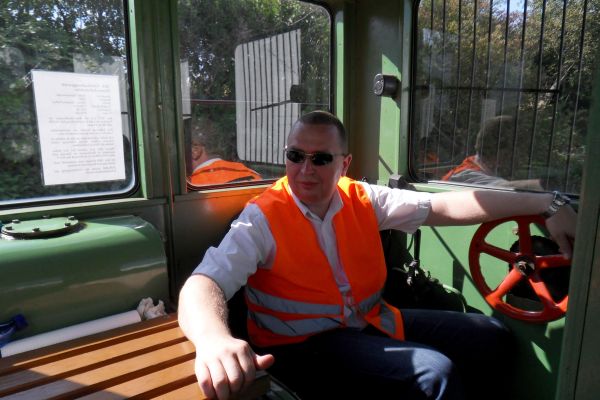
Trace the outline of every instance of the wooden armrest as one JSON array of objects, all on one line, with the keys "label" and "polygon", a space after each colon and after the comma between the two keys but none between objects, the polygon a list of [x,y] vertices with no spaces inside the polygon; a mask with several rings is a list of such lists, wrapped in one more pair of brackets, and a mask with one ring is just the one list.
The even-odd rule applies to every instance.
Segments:
[{"label": "wooden armrest", "polygon": [[[88,399],[158,398],[165,399],[206,399],[198,386],[194,371],[195,348],[179,328],[175,314],[134,324],[78,339],[12,356],[0,360],[0,399],[69,399],[82,397]],[[267,373],[260,373],[252,385],[241,395],[239,399],[251,399],[266,393],[270,386],[270,379]]]}]

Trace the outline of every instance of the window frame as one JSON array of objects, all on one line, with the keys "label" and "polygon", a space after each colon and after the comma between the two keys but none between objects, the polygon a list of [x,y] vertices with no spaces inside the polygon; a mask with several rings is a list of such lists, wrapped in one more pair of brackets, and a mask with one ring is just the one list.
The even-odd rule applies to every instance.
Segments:
[{"label": "window frame", "polygon": [[[132,176],[124,178],[131,180],[126,187],[118,191],[99,191],[83,193],[63,194],[52,196],[42,196],[30,198],[10,199],[0,199],[0,212],[17,208],[29,209],[35,207],[59,206],[68,204],[116,200],[120,200],[139,196],[141,187],[141,177],[139,165],[138,142],[139,130],[137,124],[138,118],[135,97],[136,86],[134,82],[134,48],[138,47],[133,41],[135,36],[133,32],[134,26],[130,20],[136,16],[130,16],[131,12],[130,0],[121,0],[122,20],[124,47],[123,55],[125,59],[125,96],[127,103],[127,113],[130,147],[129,151],[131,156],[130,164]],[[37,131],[35,143],[39,150],[39,131]],[[129,155],[124,152],[126,172],[128,167],[127,163]],[[112,181],[96,181],[88,184],[101,184]],[[36,118],[36,130],[38,126],[37,119],[37,113],[34,106],[33,111]],[[64,72],[69,73],[75,71],[60,71],[52,70],[51,72]],[[38,160],[41,167],[41,154]],[[31,74],[31,69],[26,74]],[[125,114],[121,112],[121,118]]]},{"label": "window frame", "polygon": [[[189,160],[191,148],[191,141],[185,132],[182,105],[182,93],[178,90],[178,102],[177,100],[178,113],[179,137],[182,144],[179,148],[183,151],[181,157],[181,168],[182,174],[181,181],[187,193],[209,193],[224,190],[242,190],[269,186],[285,175],[285,164],[282,165],[283,170],[282,175],[275,177],[271,177],[253,181],[233,182],[219,183],[203,185],[195,185],[191,183],[187,174]],[[305,3],[321,7],[323,11],[327,14],[329,20],[328,27],[328,35],[329,43],[328,54],[329,60],[327,70],[329,74],[329,84],[326,91],[327,95],[328,107],[323,109],[331,112],[335,109],[334,96],[336,84],[340,84],[335,80],[336,76],[334,73],[336,63],[335,56],[335,18],[329,5],[317,0],[291,0],[300,3]],[[176,46],[178,58],[180,58],[179,49],[180,44],[179,37],[180,27],[177,25],[177,39],[173,40]],[[252,40],[268,37],[266,33],[263,35],[252,37]],[[181,85],[181,76],[177,70],[177,85]],[[228,101],[236,103],[236,99]]]}]

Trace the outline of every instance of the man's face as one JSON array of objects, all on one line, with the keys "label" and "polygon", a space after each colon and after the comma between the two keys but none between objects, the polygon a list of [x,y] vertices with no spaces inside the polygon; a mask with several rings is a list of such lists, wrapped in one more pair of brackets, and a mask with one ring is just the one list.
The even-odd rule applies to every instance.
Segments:
[{"label": "man's face", "polygon": [[204,151],[204,146],[202,146],[198,140],[194,139],[192,139],[191,146],[191,157],[193,161],[198,161],[201,157]]},{"label": "man's face", "polygon": [[342,156],[343,151],[336,127],[328,125],[319,125],[297,124],[288,137],[287,149],[300,151],[306,153],[327,153],[335,155],[332,162],[325,165],[314,165],[309,156],[299,163],[295,163],[286,158],[286,172],[291,189],[298,198],[314,212],[327,209],[336,189],[338,180],[346,173],[351,161],[351,155]]}]

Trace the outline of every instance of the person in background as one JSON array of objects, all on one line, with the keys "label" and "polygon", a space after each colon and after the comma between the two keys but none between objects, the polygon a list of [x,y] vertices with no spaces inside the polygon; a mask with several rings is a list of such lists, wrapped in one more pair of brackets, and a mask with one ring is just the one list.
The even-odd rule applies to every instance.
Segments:
[{"label": "person in background", "polygon": [[543,191],[539,179],[509,180],[512,168],[511,164],[513,148],[514,122],[513,116],[501,115],[486,120],[483,126],[476,136],[476,154],[469,156],[463,160],[461,164],[451,170],[441,178],[445,181],[458,182],[478,185]]},{"label": "person in background", "polygon": [[261,176],[255,171],[249,168],[240,162],[224,160],[217,153],[216,146],[213,145],[217,137],[213,124],[205,119],[201,125],[197,125],[192,129],[191,148],[192,172],[188,179],[191,184],[196,185],[203,185],[220,184],[242,182],[260,180]]},{"label": "person in background", "polygon": [[[257,370],[267,369],[305,399],[325,398],[380,399],[502,399],[503,378],[510,369],[513,336],[499,320],[480,314],[420,309],[398,309],[382,300],[386,271],[379,231],[391,228],[413,233],[421,225],[441,226],[474,224],[515,215],[545,214],[549,230],[565,255],[570,255],[575,228],[575,214],[560,194],[471,191],[428,193],[396,189],[356,181],[345,176],[353,156],[348,151],[345,126],[333,115],[322,110],[303,115],[292,127],[286,145],[286,175],[249,202],[217,248],[209,248],[200,264],[184,284],[180,292],[178,313],[181,329],[196,347],[195,369],[200,387],[208,398],[223,400],[235,395],[252,382]],[[247,323],[250,343],[232,336],[227,321],[227,302],[244,284],[248,315]]]}]

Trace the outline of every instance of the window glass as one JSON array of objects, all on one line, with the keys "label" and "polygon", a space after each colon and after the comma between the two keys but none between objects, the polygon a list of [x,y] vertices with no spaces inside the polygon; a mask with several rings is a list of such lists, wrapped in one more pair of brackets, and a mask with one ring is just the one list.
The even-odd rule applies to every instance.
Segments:
[{"label": "window glass", "polygon": [[194,186],[250,183],[260,180],[277,178],[284,174],[283,148],[291,125],[303,112],[315,109],[329,109],[330,89],[330,17],[323,7],[298,1],[248,0],[179,0],[182,109],[187,152],[186,156],[188,182]]},{"label": "window glass", "polygon": [[0,121],[0,205],[62,198],[93,196],[112,193],[123,193],[133,188],[131,131],[130,124],[126,42],[123,1],[96,1],[66,0],[62,1],[4,1],[0,11],[0,106],[2,110]]},{"label": "window glass", "polygon": [[565,2],[539,0],[517,1],[430,0],[420,2],[416,24],[414,78],[412,89],[412,169],[421,180],[440,180],[492,186],[524,188],[534,190],[559,190],[574,194],[580,191],[585,139],[590,104],[594,68],[599,54],[600,14],[600,0],[576,0]]}]

